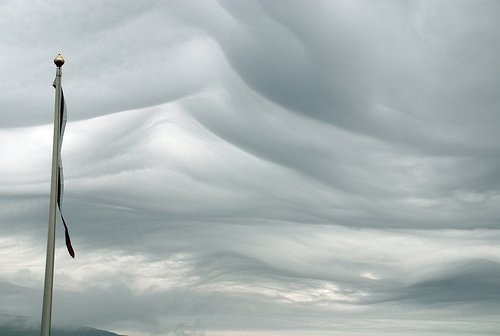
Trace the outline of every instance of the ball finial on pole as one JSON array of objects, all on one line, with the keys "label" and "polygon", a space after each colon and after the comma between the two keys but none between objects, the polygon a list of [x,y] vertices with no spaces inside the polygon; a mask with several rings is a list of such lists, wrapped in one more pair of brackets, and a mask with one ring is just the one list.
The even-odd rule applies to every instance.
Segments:
[{"label": "ball finial on pole", "polygon": [[65,62],[64,58],[60,55],[62,54],[58,54],[54,60],[54,64],[59,68],[63,67],[62,66]]}]

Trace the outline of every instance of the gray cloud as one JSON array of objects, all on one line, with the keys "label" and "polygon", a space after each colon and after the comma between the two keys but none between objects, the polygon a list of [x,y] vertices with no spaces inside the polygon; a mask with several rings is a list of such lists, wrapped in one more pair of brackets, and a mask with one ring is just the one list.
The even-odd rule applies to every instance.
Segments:
[{"label": "gray cloud", "polygon": [[347,335],[493,334],[499,329],[494,315],[498,310],[498,262],[499,176],[497,118],[498,3],[490,2],[337,2],[319,1],[306,5],[302,2],[226,1],[148,1],[137,3],[82,1],[69,6],[56,0],[47,4],[1,3],[0,37],[3,83],[0,98],[0,215],[3,230],[0,236],[0,313],[39,316],[47,219],[53,100],[51,59],[60,51],[66,58],[63,82],[70,116],[62,149],[65,172],[64,208],[78,257],[73,261],[66,257],[60,229],[58,235],[54,317],[58,324],[89,325],[129,334],[163,335],[246,333],[266,334],[266,330],[287,330],[292,335],[306,329],[319,336],[332,331]]}]

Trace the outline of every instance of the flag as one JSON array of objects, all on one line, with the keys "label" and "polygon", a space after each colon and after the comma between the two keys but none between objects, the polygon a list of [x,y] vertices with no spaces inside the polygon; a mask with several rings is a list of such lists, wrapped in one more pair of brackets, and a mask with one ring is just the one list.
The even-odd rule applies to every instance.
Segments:
[{"label": "flag", "polygon": [[[61,155],[61,147],[65,128],[67,119],[66,112],[66,106],[63,92],[61,87],[61,113],[59,129],[60,135],[59,153],[58,170],[58,181],[57,200],[57,204],[62,221],[65,231],[65,241],[67,249],[71,257],[75,259],[75,253],[71,243],[68,227],[67,225],[61,209],[62,207],[62,201],[64,189],[63,169]],[[53,85],[55,88],[55,80]]]}]

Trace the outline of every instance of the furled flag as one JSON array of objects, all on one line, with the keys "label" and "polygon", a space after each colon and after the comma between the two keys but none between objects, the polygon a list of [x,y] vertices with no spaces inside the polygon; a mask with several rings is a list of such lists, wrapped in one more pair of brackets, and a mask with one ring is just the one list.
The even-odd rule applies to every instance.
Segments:
[{"label": "furled flag", "polygon": [[[64,189],[63,172],[62,162],[60,152],[66,123],[67,119],[66,112],[66,107],[63,92],[61,88],[61,114],[59,131],[60,131],[59,157],[58,168],[58,182],[57,199],[57,203],[65,231],[65,241],[67,249],[71,257],[75,259],[75,253],[73,248],[71,242],[67,225],[61,209],[62,205],[62,201]],[[53,85],[55,88],[55,81]]]}]

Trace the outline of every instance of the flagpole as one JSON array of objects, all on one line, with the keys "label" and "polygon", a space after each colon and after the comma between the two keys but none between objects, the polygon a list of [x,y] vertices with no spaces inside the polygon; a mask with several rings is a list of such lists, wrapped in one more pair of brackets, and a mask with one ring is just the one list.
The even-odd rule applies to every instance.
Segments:
[{"label": "flagpole", "polygon": [[55,248],[55,237],[56,211],[57,204],[56,200],[58,189],[58,173],[60,156],[61,136],[60,131],[62,106],[61,93],[62,93],[61,84],[62,71],[61,68],[65,61],[60,54],[53,60],[56,66],[55,93],[54,127],[53,138],[52,164],[51,177],[50,201],[46,261],[43,299],[41,329],[41,336],[50,336],[51,324],[52,303]]}]

